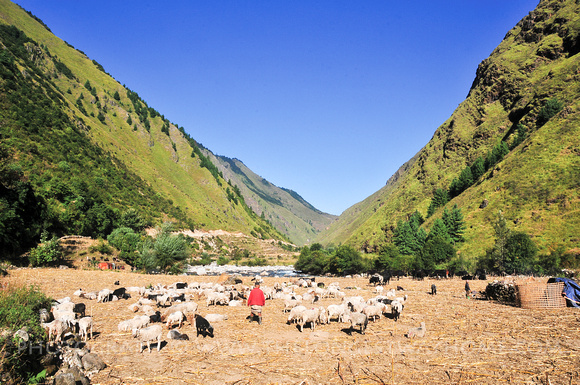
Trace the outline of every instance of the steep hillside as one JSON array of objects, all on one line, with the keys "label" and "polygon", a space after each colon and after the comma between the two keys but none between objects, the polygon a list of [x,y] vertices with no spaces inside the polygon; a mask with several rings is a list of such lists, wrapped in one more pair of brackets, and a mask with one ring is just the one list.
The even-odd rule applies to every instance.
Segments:
[{"label": "steep hillside", "polygon": [[251,208],[284,234],[297,245],[310,244],[316,235],[327,228],[337,217],[333,215],[321,212],[315,208],[294,191],[278,187],[252,172],[242,161],[208,153],[207,156],[215,163],[225,179],[238,186],[246,202]]},{"label": "steep hillside", "polygon": [[[126,88],[114,79],[96,62],[53,35],[42,22],[7,0],[0,0],[0,61],[2,76],[0,83],[0,160],[3,171],[1,180],[3,224],[22,222],[19,227],[26,228],[27,237],[36,239],[43,228],[55,233],[74,233],[93,236],[106,235],[128,209],[133,208],[151,224],[169,219],[178,221],[183,227],[239,231],[261,237],[281,239],[285,238],[258,216],[241,199],[231,200],[232,188],[215,167],[203,154],[197,143],[179,126],[169,121],[132,91]],[[2,233],[2,241],[17,249],[12,238],[18,235],[18,226],[14,225],[13,233]],[[25,194],[29,202],[22,201]]]},{"label": "steep hillside", "polygon": [[[318,240],[324,243],[347,243],[371,252],[391,240],[397,220],[406,218],[417,209],[425,217],[435,189],[448,189],[454,179],[479,157],[483,158],[503,141],[512,147],[503,160],[487,171],[472,185],[449,202],[445,208],[457,204],[462,211],[467,225],[465,232],[466,241],[459,246],[460,252],[469,257],[478,256],[493,243],[492,220],[500,209],[513,229],[528,233],[544,253],[561,245],[568,249],[577,247],[580,241],[580,202],[578,193],[580,185],[580,54],[580,5],[575,1],[541,1],[537,8],[517,24],[488,58],[479,65],[474,82],[466,99],[436,131],[430,142],[394,175],[381,190],[348,210]],[[555,117],[545,113],[551,104],[560,106]],[[440,216],[442,207],[422,226],[429,228],[434,218]]]}]

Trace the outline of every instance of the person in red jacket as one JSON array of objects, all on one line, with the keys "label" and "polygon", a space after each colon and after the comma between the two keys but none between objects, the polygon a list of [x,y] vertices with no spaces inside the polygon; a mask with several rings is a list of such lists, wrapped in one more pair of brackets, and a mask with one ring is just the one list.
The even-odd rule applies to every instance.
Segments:
[{"label": "person in red jacket", "polygon": [[251,311],[250,318],[250,323],[256,316],[258,319],[258,323],[261,324],[262,320],[262,308],[265,304],[265,297],[263,292],[260,288],[260,283],[256,281],[254,289],[251,291],[247,301],[247,305],[250,306]]}]

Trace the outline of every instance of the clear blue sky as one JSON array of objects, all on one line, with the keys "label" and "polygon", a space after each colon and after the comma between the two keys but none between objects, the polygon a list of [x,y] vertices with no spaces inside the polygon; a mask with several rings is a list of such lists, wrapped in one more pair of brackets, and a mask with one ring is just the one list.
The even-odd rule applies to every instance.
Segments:
[{"label": "clear blue sky", "polygon": [[488,56],[512,27],[537,6],[538,0],[374,1],[150,1],[16,0],[18,4],[44,21],[54,33],[98,62],[122,84],[135,91],[152,107],[186,130],[192,137],[216,154],[239,159],[255,172],[276,185],[294,190],[320,210],[336,215],[379,190],[394,172],[429,141],[437,127],[446,120],[467,95],[479,63]]}]

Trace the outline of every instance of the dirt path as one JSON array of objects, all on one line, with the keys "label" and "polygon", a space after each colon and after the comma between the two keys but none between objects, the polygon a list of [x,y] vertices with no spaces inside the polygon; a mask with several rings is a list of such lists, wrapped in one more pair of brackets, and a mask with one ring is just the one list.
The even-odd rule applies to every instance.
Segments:
[{"label": "dirt path", "polygon": [[[462,384],[534,383],[541,384],[580,384],[580,310],[571,308],[551,310],[528,310],[487,301],[465,299],[463,290],[464,280],[416,281],[406,278],[391,283],[388,287],[403,286],[409,298],[400,320],[396,322],[384,317],[368,326],[367,334],[349,333],[349,325],[334,322],[301,332],[294,326],[287,325],[281,299],[266,302],[263,325],[248,323],[248,308],[205,306],[205,300],[198,300],[200,314],[216,313],[228,315],[228,320],[215,323],[215,338],[196,337],[192,327],[186,323],[180,331],[189,335],[190,341],[165,340],[160,351],[138,353],[138,344],[128,332],[117,332],[117,323],[134,316],[127,307],[134,299],[101,304],[86,300],[87,309],[94,317],[98,334],[88,344],[109,366],[91,379],[93,384],[413,384],[421,383]],[[69,296],[76,302],[81,301],[72,294],[77,288],[89,291],[115,287],[113,283],[119,280],[122,286],[141,286],[158,283],[189,282],[217,282],[217,277],[170,276],[66,269],[22,269],[10,271],[10,277],[3,279],[11,285],[34,284],[54,298]],[[339,282],[342,288],[357,286],[361,289],[346,289],[347,295],[362,295],[365,299],[373,296],[372,289],[363,278],[319,278],[323,283]],[[410,327],[418,326],[420,322],[426,322],[428,332],[424,338],[409,340],[404,335]],[[487,281],[475,281],[471,283],[472,290],[484,290]],[[432,283],[436,283],[438,293],[435,297],[428,294]],[[265,284],[270,286],[283,279],[265,278]],[[323,307],[339,301],[331,299],[324,299]]]}]

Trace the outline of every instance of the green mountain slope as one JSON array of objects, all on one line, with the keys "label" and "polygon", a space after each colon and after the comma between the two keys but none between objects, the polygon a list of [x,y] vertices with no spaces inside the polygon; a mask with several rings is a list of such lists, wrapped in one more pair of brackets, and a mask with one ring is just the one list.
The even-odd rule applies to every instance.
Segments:
[{"label": "green mountain slope", "polygon": [[[398,171],[381,190],[349,209],[325,232],[316,239],[323,243],[347,243],[371,253],[392,240],[393,230],[399,219],[407,219],[416,209],[425,217],[434,192],[438,188],[448,189],[453,180],[479,157],[483,157],[502,141],[515,146],[504,158],[445,206],[449,208],[456,203],[462,211],[466,221],[465,242],[459,245],[459,251],[469,257],[479,256],[494,243],[491,222],[500,209],[513,230],[527,232],[543,253],[561,246],[567,249],[578,247],[580,227],[579,195],[580,179],[580,54],[580,5],[575,1],[541,1],[537,8],[516,25],[489,57],[479,65],[474,82],[465,101],[459,105],[450,118],[438,128],[429,143]],[[546,122],[545,107],[549,100],[556,101],[563,108]],[[520,143],[515,142],[519,126],[525,128],[526,138]],[[428,230],[435,218],[440,217],[443,207],[422,225]],[[481,204],[486,199],[487,206]]]},{"label": "green mountain slope", "polygon": [[[170,122],[132,91],[127,89],[114,79],[96,62],[53,35],[45,25],[8,0],[0,0],[0,63],[2,74],[0,82],[0,165],[4,171],[0,179],[1,243],[10,246],[11,253],[19,250],[18,242],[13,240],[20,228],[26,228],[26,237],[37,241],[41,229],[47,229],[55,233],[77,233],[102,237],[121,220],[123,213],[132,207],[151,224],[170,219],[190,228],[218,229],[258,234],[262,237],[281,239],[285,237],[259,217],[240,198],[233,202],[227,192],[232,188],[184,129]],[[38,206],[35,212],[26,212],[31,202]]]},{"label": "green mountain slope", "polygon": [[246,202],[253,210],[286,235],[296,244],[301,245],[310,243],[316,235],[327,228],[337,217],[333,215],[321,212],[315,208],[294,191],[278,187],[252,172],[242,161],[208,153],[207,155],[216,165],[226,180],[231,181],[240,188]]}]

